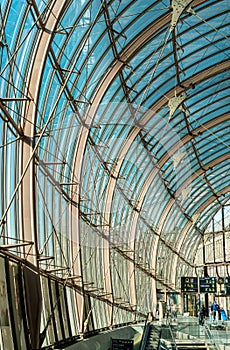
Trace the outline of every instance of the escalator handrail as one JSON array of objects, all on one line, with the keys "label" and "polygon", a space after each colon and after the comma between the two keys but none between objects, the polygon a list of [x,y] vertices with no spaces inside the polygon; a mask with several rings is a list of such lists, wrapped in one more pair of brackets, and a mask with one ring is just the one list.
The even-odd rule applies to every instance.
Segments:
[{"label": "escalator handrail", "polygon": [[[169,321],[167,325],[170,333],[171,339],[166,339],[169,340],[172,345],[173,342],[174,348],[176,350],[178,350],[178,348],[175,338],[173,334],[172,328],[170,323]],[[162,347],[162,343],[161,341],[162,337],[161,336],[158,344],[158,350],[165,349],[166,349],[163,345]],[[161,332],[162,334],[162,331]]]},{"label": "escalator handrail", "polygon": [[172,339],[173,344],[174,342],[175,350],[178,350],[177,344],[175,338],[173,334],[172,328],[170,323],[169,321],[169,325],[168,323],[170,332]]},{"label": "escalator handrail", "polygon": [[150,327],[149,314],[148,314],[146,318],[145,324],[142,336],[141,342],[139,348],[139,350],[145,350],[146,344],[148,337]]},{"label": "escalator handrail", "polygon": [[205,325],[205,332],[211,342],[211,343],[215,348],[215,350],[221,350],[219,344],[217,344],[209,327],[207,327],[209,326],[205,324],[204,327]]}]

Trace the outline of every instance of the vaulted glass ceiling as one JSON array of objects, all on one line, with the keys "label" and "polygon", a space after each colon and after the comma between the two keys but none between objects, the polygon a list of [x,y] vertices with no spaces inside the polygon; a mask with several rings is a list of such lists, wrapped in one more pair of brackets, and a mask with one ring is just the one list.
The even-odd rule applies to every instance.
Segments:
[{"label": "vaulted glass ceiling", "polygon": [[15,253],[30,260],[42,269],[64,278],[73,275],[81,276],[83,285],[91,281],[99,291],[107,293],[109,301],[119,298],[131,308],[148,309],[151,298],[156,299],[156,288],[177,291],[179,287],[179,276],[194,272],[198,249],[215,214],[230,200],[230,129],[229,112],[230,90],[229,79],[230,52],[229,35],[230,29],[229,0],[219,0],[105,1],[73,1],[3,0],[0,5],[1,33],[0,42],[1,84],[1,138],[0,153],[1,165],[0,178],[1,198],[0,211],[2,244],[28,243],[28,246],[14,248]]}]

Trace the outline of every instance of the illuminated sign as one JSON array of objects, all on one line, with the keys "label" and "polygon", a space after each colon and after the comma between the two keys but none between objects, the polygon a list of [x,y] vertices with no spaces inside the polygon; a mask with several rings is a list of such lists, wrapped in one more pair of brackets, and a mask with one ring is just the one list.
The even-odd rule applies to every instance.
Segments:
[{"label": "illuminated sign", "polygon": [[216,293],[217,289],[216,286],[216,277],[202,277],[204,278],[200,278],[200,293]]},{"label": "illuminated sign", "polygon": [[198,281],[197,277],[181,277],[181,291],[185,293],[197,293],[198,291]]}]

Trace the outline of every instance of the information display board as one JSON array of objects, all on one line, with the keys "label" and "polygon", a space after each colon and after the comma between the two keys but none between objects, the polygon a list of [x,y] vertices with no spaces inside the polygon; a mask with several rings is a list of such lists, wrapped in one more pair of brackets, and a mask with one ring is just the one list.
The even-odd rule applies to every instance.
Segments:
[{"label": "information display board", "polygon": [[200,293],[216,293],[217,289],[216,284],[216,277],[201,277],[200,280]]},{"label": "information display board", "polygon": [[112,350],[133,350],[133,340],[127,339],[112,339]]},{"label": "information display board", "polygon": [[185,293],[197,293],[198,291],[198,278],[196,277],[181,277],[181,291]]}]

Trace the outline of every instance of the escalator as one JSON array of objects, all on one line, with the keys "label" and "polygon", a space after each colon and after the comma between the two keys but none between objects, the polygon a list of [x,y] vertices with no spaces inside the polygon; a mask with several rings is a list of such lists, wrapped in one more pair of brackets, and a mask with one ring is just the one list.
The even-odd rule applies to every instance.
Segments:
[{"label": "escalator", "polygon": [[205,342],[197,340],[176,340],[176,342],[177,350],[208,350],[206,345]]},{"label": "escalator", "polygon": [[191,339],[192,338],[182,339],[178,338],[178,327],[174,328],[169,324],[167,325],[163,325],[161,331],[161,337],[158,348],[155,349],[160,350],[208,350],[206,343],[201,339],[195,337]]},{"label": "escalator", "polygon": [[157,326],[150,323],[149,325],[145,343],[145,346],[141,349],[148,350],[208,350],[206,343],[202,340],[193,338],[194,339],[177,339],[173,333],[171,325],[162,325]]},{"label": "escalator", "polygon": [[[181,326],[177,325],[171,325],[169,322],[162,324],[155,322],[147,321],[144,330],[142,339],[139,350],[212,350],[217,350],[219,349],[214,342],[210,340],[213,337],[207,335],[205,329],[202,329],[202,335],[199,327],[195,324],[189,324],[185,326],[186,330],[190,332],[187,335],[184,329],[184,323],[182,328],[185,332],[181,332]],[[205,338],[205,342],[203,338],[205,334]]]},{"label": "escalator", "polygon": [[148,335],[145,347],[145,350],[156,350],[158,349],[158,345],[160,337],[161,327],[158,327],[152,324],[150,324]]}]

